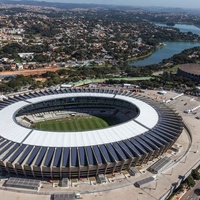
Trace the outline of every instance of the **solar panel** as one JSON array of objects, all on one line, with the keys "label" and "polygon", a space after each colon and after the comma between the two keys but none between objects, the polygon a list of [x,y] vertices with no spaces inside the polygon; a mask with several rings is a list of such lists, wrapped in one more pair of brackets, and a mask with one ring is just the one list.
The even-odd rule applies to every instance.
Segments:
[{"label": "solar panel", "polygon": [[0,138],[0,143],[4,141],[4,138]]},{"label": "solar panel", "polygon": [[120,161],[121,160],[120,156],[116,153],[115,149],[110,145],[112,144],[106,144],[106,146],[109,151],[109,152],[113,157],[116,161]]},{"label": "solar panel", "polygon": [[167,125],[174,128],[180,128],[180,124],[175,123],[175,124],[172,122],[167,121],[169,122],[165,121],[164,121],[163,120],[162,125]]},{"label": "solar panel", "polygon": [[[164,130],[170,130],[176,132],[177,132],[177,128],[174,128],[167,125],[160,124],[159,127],[160,128],[161,127],[166,129]],[[179,130],[179,129],[178,128],[178,130]]]},{"label": "solar panel", "polygon": [[28,146],[18,161],[18,162],[20,165],[31,151],[33,147],[34,146]]},{"label": "solar panel", "polygon": [[4,146],[9,143],[9,140],[4,141],[0,146],[0,149]]},{"label": "solar panel", "polygon": [[97,163],[94,155],[91,147],[85,147],[86,149],[87,154],[88,158],[89,165],[96,165]]},{"label": "solar panel", "polygon": [[141,156],[142,155],[141,152],[139,152],[137,148],[128,140],[125,141],[125,142],[132,152],[137,156]]},{"label": "solar panel", "polygon": [[38,190],[38,189],[40,185],[40,181],[38,180],[30,179],[16,178],[12,177],[8,179],[9,180],[5,182],[5,186],[10,187],[24,188],[29,189],[33,189]]},{"label": "solar panel", "polygon": [[150,151],[148,150],[153,151],[152,147],[148,145],[149,144],[144,141],[139,137],[137,137],[136,140],[137,141],[147,150]]},{"label": "solar panel", "polygon": [[168,143],[165,139],[160,137],[159,135],[155,133],[150,131],[150,135],[153,137],[157,138],[161,143],[162,141],[162,144],[164,144]]},{"label": "solar panel", "polygon": [[47,147],[42,147],[42,149],[40,151],[36,161],[34,165],[39,166],[40,166],[41,163],[43,159],[47,149]]},{"label": "solar panel", "polygon": [[71,193],[70,195],[70,193],[66,194],[65,192],[65,194],[61,194],[57,193],[58,194],[53,194],[51,197],[52,200],[75,200],[75,193]]},{"label": "solar panel", "polygon": [[163,157],[165,158],[162,158],[157,161],[152,165],[148,168],[149,171],[153,173],[157,173],[163,169],[166,168],[164,167],[172,163],[173,161],[172,162],[171,158],[167,157]]},{"label": "solar panel", "polygon": [[102,164],[105,163],[104,158],[101,153],[98,147],[99,146],[93,146],[93,149],[98,162],[98,164]]},{"label": "solar panel", "polygon": [[150,182],[154,180],[154,178],[152,177],[147,177],[149,178],[145,178],[136,182],[135,184],[139,187]]},{"label": "solar panel", "polygon": [[101,150],[104,156],[107,161],[108,162],[112,162],[113,161],[106,148],[104,145],[99,145],[99,147]]},{"label": "solar panel", "polygon": [[55,148],[54,147],[50,147],[47,153],[46,158],[44,163],[44,167],[45,166],[49,167],[51,163],[51,159],[52,160]]},{"label": "solar panel", "polygon": [[113,143],[113,145],[115,149],[120,155],[123,159],[128,159],[129,158],[125,152],[123,150],[118,144],[119,143]]},{"label": "solar panel", "polygon": [[135,156],[125,143],[121,141],[118,142],[122,149],[128,154],[132,157],[134,157]]},{"label": "solar panel", "polygon": [[33,150],[29,156],[27,161],[26,162],[27,165],[31,165],[31,164],[36,156],[40,149],[40,147],[36,146]]},{"label": "solar panel", "polygon": [[152,136],[148,134],[144,135],[148,138],[161,147],[164,146],[163,144],[154,137],[152,137]]},{"label": "solar panel", "polygon": [[62,165],[62,166],[67,167],[69,167],[70,151],[70,149],[68,148],[64,148],[63,158]]},{"label": "solar panel", "polygon": [[37,97],[41,95],[37,92],[36,92],[33,94]]},{"label": "solar panel", "polygon": [[[164,135],[164,133],[160,131],[159,133],[155,132],[155,133],[164,138],[169,142],[172,142],[173,140],[171,136],[171,135],[165,133]],[[154,131],[153,130],[153,132],[154,132]]]},{"label": "solar panel", "polygon": [[27,146],[23,144],[23,145],[20,146],[17,150],[10,158],[8,161],[9,162],[11,162],[12,163],[24,149],[24,148]]},{"label": "solar panel", "polygon": [[143,153],[147,154],[146,148],[145,150],[144,148],[140,143],[135,140],[136,139],[131,138],[130,141],[134,144],[137,149]]},{"label": "solar panel", "polygon": [[33,98],[35,97],[33,93],[29,93],[29,95],[32,99]]},{"label": "solar panel", "polygon": [[141,138],[145,141],[150,145],[151,145],[151,147],[155,150],[159,149],[158,148],[158,146],[144,135],[140,135],[140,139]]},{"label": "solar panel", "polygon": [[163,130],[159,129],[160,130],[156,129],[151,130],[157,134],[162,135],[162,137],[166,137],[170,139],[171,140],[175,139],[174,138],[174,136]]},{"label": "solar panel", "polygon": [[86,166],[87,164],[87,160],[85,151],[84,147],[79,147],[78,149],[79,153],[80,163],[82,166]]},{"label": "solar panel", "polygon": [[12,154],[19,146],[19,144],[17,143],[13,146],[12,147],[9,151],[7,154],[6,152],[6,155],[1,159],[4,160]]},{"label": "solar panel", "polygon": [[177,136],[177,132],[174,130],[170,130],[166,128],[159,126],[159,132],[161,130],[168,133],[170,135],[172,136],[170,137],[174,137],[173,138]]},{"label": "solar panel", "polygon": [[62,148],[58,147],[56,150],[56,151],[54,159],[53,166],[58,167],[60,166],[61,155],[62,153]]},{"label": "solar panel", "polygon": [[0,154],[8,150],[14,143],[15,142],[11,142],[8,144],[9,141],[7,141],[3,144],[6,144],[1,148],[3,148],[0,152]]},{"label": "solar panel", "polygon": [[72,166],[76,166],[77,168],[78,164],[78,155],[77,148],[76,147],[72,147],[71,150],[71,164]]}]

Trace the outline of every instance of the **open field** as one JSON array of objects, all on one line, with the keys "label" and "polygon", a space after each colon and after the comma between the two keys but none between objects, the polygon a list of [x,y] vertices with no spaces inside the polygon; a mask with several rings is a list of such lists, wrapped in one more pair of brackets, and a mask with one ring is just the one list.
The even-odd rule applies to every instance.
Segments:
[{"label": "open field", "polygon": [[152,78],[153,77],[123,77],[119,78],[110,78],[94,79],[87,79],[79,81],[74,83],[74,86],[78,87],[79,86],[85,85],[91,83],[100,83],[105,81],[108,80],[124,81],[135,81],[144,80],[148,80]]},{"label": "open field", "polygon": [[105,118],[104,119],[99,117],[93,116],[84,116],[82,117],[78,116],[74,116],[72,117],[64,118],[48,120],[40,122],[37,123],[33,125],[33,128],[45,131],[83,131],[99,129],[105,128],[109,126],[110,125],[116,124],[116,122],[114,120]]},{"label": "open field", "polygon": [[0,76],[10,76],[21,75],[28,76],[32,75],[37,74],[39,75],[47,72],[50,71],[54,72],[60,69],[61,68],[40,68],[42,69],[27,70],[12,71],[8,71],[0,72]]}]

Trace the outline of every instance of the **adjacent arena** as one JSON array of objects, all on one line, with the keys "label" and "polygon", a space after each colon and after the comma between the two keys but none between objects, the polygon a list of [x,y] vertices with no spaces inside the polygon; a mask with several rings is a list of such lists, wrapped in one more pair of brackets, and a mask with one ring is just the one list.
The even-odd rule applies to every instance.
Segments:
[{"label": "adjacent arena", "polygon": [[[169,149],[174,143],[182,132],[183,126],[181,117],[168,108],[164,105],[129,91],[125,91],[101,89],[64,89],[62,90],[44,90],[6,97],[0,102],[0,169],[2,173],[7,173],[13,175],[38,178],[79,178],[111,173],[127,170],[131,167],[141,165],[161,155]],[[71,131],[67,132],[57,131],[44,131],[33,129],[31,125],[34,121],[52,118],[67,117],[71,116],[82,115],[106,117],[115,120],[116,124],[102,129],[83,131]]]},{"label": "adjacent arena", "polygon": [[180,76],[186,77],[198,82],[200,82],[200,64],[181,64],[183,65],[179,65],[177,74]]}]

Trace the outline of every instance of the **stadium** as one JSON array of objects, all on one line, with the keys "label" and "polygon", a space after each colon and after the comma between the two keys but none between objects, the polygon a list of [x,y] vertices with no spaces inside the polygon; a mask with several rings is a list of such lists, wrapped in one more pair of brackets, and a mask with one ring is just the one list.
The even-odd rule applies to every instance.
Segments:
[{"label": "stadium", "polygon": [[18,176],[40,178],[77,178],[95,176],[102,174],[110,174],[127,170],[131,167],[140,166],[158,157],[168,150],[175,142],[183,130],[183,126],[181,117],[161,103],[159,103],[130,91],[111,89],[90,89],[82,88],[80,89],[44,90],[28,92],[21,94],[4,96],[0,102],[0,169],[2,173]]},{"label": "stadium", "polygon": [[189,78],[195,81],[200,82],[200,65],[198,64],[181,64],[183,65],[179,65],[177,73],[177,75]]}]

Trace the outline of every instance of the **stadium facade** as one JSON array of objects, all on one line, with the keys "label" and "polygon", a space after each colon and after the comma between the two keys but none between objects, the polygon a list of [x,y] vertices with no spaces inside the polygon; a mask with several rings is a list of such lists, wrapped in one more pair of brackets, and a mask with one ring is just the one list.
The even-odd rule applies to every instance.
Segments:
[{"label": "stadium facade", "polygon": [[[118,172],[123,170],[127,170],[131,167],[141,165],[161,155],[169,149],[174,143],[182,132],[183,126],[181,117],[165,106],[165,105],[128,91],[124,91],[101,89],[64,89],[62,90],[44,90],[15,95],[3,99],[0,103],[0,170],[4,173],[14,174],[20,176],[39,178],[78,178]],[[42,114],[54,115],[55,112],[76,113],[81,113],[90,115],[105,116],[116,119],[118,123],[107,128],[89,131],[69,132],[56,132],[36,130],[29,126],[35,118]]]}]

